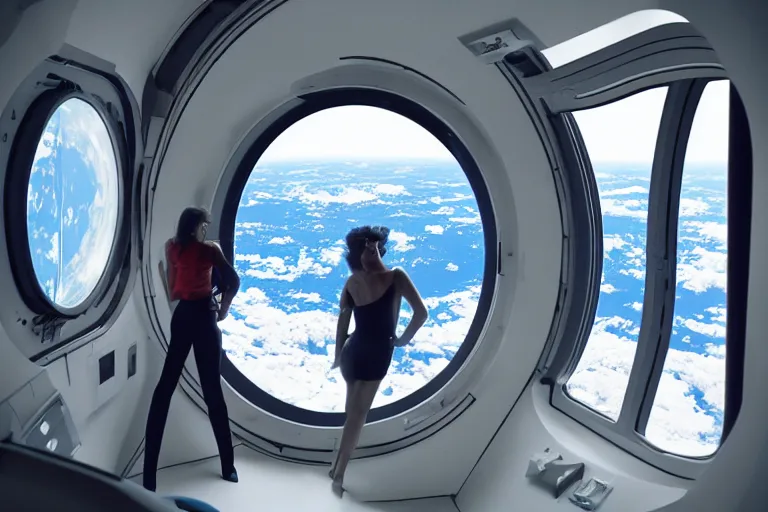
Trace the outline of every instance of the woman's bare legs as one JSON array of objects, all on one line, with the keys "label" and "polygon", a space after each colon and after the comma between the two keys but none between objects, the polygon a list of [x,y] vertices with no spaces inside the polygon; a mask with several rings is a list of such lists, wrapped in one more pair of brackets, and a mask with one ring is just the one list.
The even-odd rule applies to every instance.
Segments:
[{"label": "woman's bare legs", "polygon": [[352,454],[357,446],[361,432],[381,381],[354,381],[348,385],[346,419],[336,460],[333,470],[333,489],[336,494],[341,496],[343,492],[342,484],[347,466]]},{"label": "woman's bare legs", "polygon": [[[354,382],[346,382],[346,392],[345,409],[345,413],[349,414],[348,413],[352,406],[352,399],[353,395],[352,391]],[[335,469],[338,464],[341,443],[339,443],[339,447],[337,447],[336,454],[332,463],[329,473],[330,478],[333,479],[334,477]]]}]

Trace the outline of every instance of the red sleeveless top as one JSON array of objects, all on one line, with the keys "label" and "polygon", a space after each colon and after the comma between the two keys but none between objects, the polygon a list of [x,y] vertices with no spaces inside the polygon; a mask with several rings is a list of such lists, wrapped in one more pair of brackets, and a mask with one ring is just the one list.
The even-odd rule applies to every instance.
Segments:
[{"label": "red sleeveless top", "polygon": [[175,278],[173,283],[172,296],[184,300],[198,300],[211,296],[212,290],[211,276],[214,263],[214,253],[216,249],[204,243],[193,241],[183,248],[175,241],[171,241],[168,246],[167,255],[171,268],[175,268]]}]

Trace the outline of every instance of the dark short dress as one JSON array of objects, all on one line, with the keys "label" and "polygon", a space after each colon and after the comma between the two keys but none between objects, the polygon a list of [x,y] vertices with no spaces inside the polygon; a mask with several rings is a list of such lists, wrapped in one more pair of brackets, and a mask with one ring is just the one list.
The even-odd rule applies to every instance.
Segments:
[{"label": "dark short dress", "polygon": [[351,296],[346,292],[354,313],[356,328],[342,349],[340,365],[341,373],[345,381],[349,382],[357,380],[370,381],[382,380],[386,375],[390,365],[393,353],[396,327],[396,318],[393,313],[395,296],[395,286],[393,282],[379,299],[363,306],[355,306]]}]

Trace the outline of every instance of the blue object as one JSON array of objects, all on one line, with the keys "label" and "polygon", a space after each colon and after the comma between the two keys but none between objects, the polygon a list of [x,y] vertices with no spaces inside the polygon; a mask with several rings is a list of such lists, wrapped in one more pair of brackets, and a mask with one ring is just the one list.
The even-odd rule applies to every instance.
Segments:
[{"label": "blue object", "polygon": [[172,500],[179,509],[190,512],[221,512],[216,508],[207,503],[193,498],[176,496],[168,496],[167,499]]}]

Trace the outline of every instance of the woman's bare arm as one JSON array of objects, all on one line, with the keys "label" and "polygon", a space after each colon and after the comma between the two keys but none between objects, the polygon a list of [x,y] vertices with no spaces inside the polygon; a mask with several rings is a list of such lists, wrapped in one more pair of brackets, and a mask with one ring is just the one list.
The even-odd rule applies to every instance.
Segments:
[{"label": "woman's bare arm", "polygon": [[394,277],[397,288],[413,310],[413,315],[408,324],[402,336],[399,337],[396,343],[397,346],[405,346],[412,340],[416,333],[424,324],[427,320],[429,315],[426,307],[418,291],[405,271],[401,269],[394,269],[395,274]]},{"label": "woman's bare arm", "polygon": [[342,349],[348,337],[348,333],[352,312],[352,308],[348,298],[347,285],[346,283],[341,294],[339,315],[337,323],[335,354],[335,364],[339,364]]},{"label": "woman's bare arm", "polygon": [[233,300],[239,289],[240,285],[240,279],[234,267],[228,262],[221,249],[217,244],[211,242],[207,244],[214,249],[213,254],[214,264],[219,271],[221,278],[222,297],[221,304],[221,319],[225,316],[229,309]]}]

